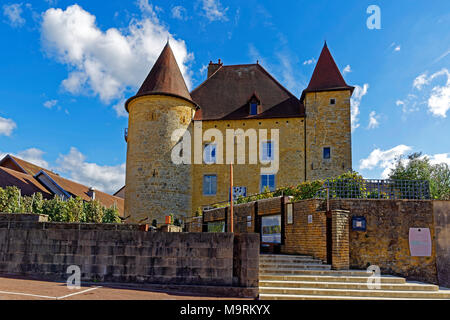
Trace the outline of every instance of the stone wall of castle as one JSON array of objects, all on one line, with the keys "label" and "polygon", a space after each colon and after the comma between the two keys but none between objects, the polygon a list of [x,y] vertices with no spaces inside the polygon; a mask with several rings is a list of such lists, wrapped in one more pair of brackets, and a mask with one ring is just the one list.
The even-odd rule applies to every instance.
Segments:
[{"label": "stone wall of castle", "polygon": [[[351,129],[351,114],[350,99],[351,97],[349,89],[342,91],[332,91],[309,93],[306,94],[305,104],[307,116],[306,119],[306,146],[307,158],[306,162],[307,174],[307,180],[324,179],[337,176],[352,169],[352,152]],[[323,159],[323,148],[327,147],[331,148],[331,159]],[[335,105],[330,104],[330,99],[335,99]]]},{"label": "stone wall of castle", "polygon": [[125,206],[125,216],[131,216],[129,223],[143,222],[151,224],[154,218],[160,224],[165,223],[165,216],[171,215],[178,216],[190,216],[191,212],[192,169],[191,165],[177,165],[172,162],[172,150],[179,141],[172,141],[172,133],[178,129],[189,130],[193,114],[194,106],[185,100],[173,97],[158,95],[153,95],[136,98],[129,103],[129,122]]},{"label": "stone wall of castle", "polygon": [[[279,155],[280,165],[275,180],[276,187],[296,185],[304,181],[305,174],[304,157],[304,118],[280,118],[278,119],[266,119],[218,121],[202,121],[203,132],[209,129],[216,129],[220,131],[224,138],[224,146],[226,139],[226,130],[231,129],[235,130],[240,129],[246,130],[253,129],[258,133],[258,144],[250,151],[257,155],[258,159],[258,164],[249,164],[249,140],[246,138],[246,164],[237,164],[237,149],[235,149],[234,170],[234,187],[247,187],[247,195],[257,194],[260,193],[261,176],[261,168],[268,166],[260,163],[258,151],[260,146],[259,129],[266,129],[268,134],[267,140],[271,139],[271,129],[279,129]],[[201,164],[193,167],[193,190],[192,207],[195,212],[201,206],[229,200],[230,176],[230,164]],[[212,196],[203,195],[203,179],[204,175],[217,175],[217,194]],[[227,155],[225,149],[223,155],[224,163]]]}]

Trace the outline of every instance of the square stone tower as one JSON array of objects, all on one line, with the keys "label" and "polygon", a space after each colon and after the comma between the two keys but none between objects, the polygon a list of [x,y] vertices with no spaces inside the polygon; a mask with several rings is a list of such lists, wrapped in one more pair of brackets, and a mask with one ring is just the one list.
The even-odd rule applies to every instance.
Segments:
[{"label": "square stone tower", "polygon": [[328,48],[327,44],[325,43],[308,87],[303,93],[301,99],[306,111],[306,141],[305,145],[306,161],[306,180],[322,179],[337,176],[352,169],[351,111],[350,100],[355,87],[347,85]]}]

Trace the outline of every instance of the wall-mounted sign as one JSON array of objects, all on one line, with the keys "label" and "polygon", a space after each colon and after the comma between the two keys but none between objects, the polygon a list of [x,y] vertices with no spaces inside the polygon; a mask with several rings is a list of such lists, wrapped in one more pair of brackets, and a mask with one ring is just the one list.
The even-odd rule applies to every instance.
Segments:
[{"label": "wall-mounted sign", "polygon": [[274,216],[268,216],[262,217],[261,222],[261,231],[262,238],[261,242],[266,243],[281,244],[281,215],[278,215]]},{"label": "wall-mounted sign", "polygon": [[291,203],[289,204],[287,204],[287,224],[293,224],[293,204]]},{"label": "wall-mounted sign", "polygon": [[241,197],[247,197],[247,187],[233,187],[233,200],[237,200]]},{"label": "wall-mounted sign", "polygon": [[247,216],[247,226],[249,229],[252,225],[252,216]]},{"label": "wall-mounted sign", "polygon": [[367,225],[366,218],[364,217],[353,217],[352,220],[352,229],[355,231],[366,231],[367,229]]},{"label": "wall-mounted sign", "polygon": [[432,253],[432,245],[430,229],[428,228],[411,228],[410,230],[409,237],[411,256],[416,257],[430,257]]}]

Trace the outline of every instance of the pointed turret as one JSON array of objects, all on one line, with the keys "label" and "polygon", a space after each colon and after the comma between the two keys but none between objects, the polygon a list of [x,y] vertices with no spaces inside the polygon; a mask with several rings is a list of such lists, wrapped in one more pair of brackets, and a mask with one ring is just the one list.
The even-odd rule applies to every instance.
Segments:
[{"label": "pointed turret", "polygon": [[191,96],[185,82],[172,50],[168,41],[167,43],[141,87],[136,95],[128,100],[125,106],[128,112],[128,105],[130,101],[140,96],[153,95],[169,95],[185,99],[196,105],[192,100]]},{"label": "pointed turret", "polygon": [[302,97],[302,101],[306,92],[326,91],[347,90],[351,90],[353,93],[354,87],[347,85],[328,48],[326,41],[312,76],[308,87],[304,91]]}]

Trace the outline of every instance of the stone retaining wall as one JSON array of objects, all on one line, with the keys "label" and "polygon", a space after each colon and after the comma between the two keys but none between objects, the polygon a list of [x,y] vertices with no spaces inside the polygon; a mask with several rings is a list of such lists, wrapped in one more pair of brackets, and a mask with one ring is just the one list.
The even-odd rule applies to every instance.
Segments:
[{"label": "stone retaining wall", "polygon": [[[247,234],[238,236],[228,233],[169,233],[140,231],[138,225],[97,225],[42,223],[29,221],[32,217],[27,216],[23,222],[18,215],[0,215],[0,273],[18,275],[39,275],[42,279],[63,280],[67,279],[66,269],[72,264],[81,267],[82,281],[88,281],[176,285],[211,286],[224,288],[239,287],[243,289],[239,291],[244,296],[257,296],[258,272],[249,272],[258,268],[259,252],[259,237],[255,234]],[[223,290],[222,294],[226,294],[227,290]],[[235,294],[237,290],[229,290]]]}]

